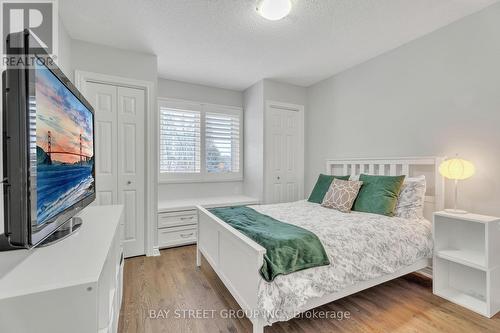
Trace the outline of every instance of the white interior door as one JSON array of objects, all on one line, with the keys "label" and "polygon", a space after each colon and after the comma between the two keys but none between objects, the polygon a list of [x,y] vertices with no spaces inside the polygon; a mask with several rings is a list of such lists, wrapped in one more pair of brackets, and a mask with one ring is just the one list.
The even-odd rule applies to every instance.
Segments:
[{"label": "white interior door", "polygon": [[90,104],[94,107],[95,116],[96,164],[96,200],[93,204],[102,205],[111,205],[118,203],[117,172],[117,160],[118,156],[117,145],[117,91],[116,87],[108,85],[95,83],[87,83],[85,95]]},{"label": "white interior door", "polygon": [[145,223],[145,144],[144,126],[145,106],[145,91],[137,89],[120,87],[118,89],[118,202],[124,205],[125,214],[124,223],[124,242],[125,256],[130,256],[141,255],[145,253],[144,231]]},{"label": "white interior door", "polygon": [[145,94],[144,90],[91,82],[86,82],[82,90],[89,101],[93,106],[95,111],[96,141],[96,205],[124,204],[124,210],[123,229],[124,253],[126,257],[141,255],[145,254],[145,241],[144,237],[145,219],[145,145],[144,121],[145,113]]},{"label": "white interior door", "polygon": [[265,180],[265,199],[266,203],[275,203],[296,201],[303,198],[304,164],[303,119],[303,107],[277,103],[267,103],[265,125],[266,130],[265,135],[265,159],[266,163]]}]

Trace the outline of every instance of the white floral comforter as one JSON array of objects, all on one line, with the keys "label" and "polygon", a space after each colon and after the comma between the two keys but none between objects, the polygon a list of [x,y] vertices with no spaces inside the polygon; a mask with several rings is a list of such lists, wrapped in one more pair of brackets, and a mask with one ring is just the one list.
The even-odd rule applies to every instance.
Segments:
[{"label": "white floral comforter", "polygon": [[322,207],[318,204],[304,201],[290,203],[250,206],[255,210],[281,221],[302,227],[316,234],[321,241],[329,257],[331,265],[312,268],[286,275],[279,275],[272,283],[261,279],[258,297],[259,307],[265,317],[266,324],[270,325],[274,322],[289,320],[298,314],[298,310],[310,299],[333,293],[356,283],[389,274],[410,265],[423,258],[432,257],[432,244],[431,223],[425,219],[413,220],[357,212],[345,213]]}]

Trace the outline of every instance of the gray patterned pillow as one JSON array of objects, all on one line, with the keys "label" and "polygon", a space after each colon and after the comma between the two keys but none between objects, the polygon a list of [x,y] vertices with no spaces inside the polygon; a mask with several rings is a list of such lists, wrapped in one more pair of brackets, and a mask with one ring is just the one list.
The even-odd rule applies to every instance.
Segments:
[{"label": "gray patterned pillow", "polygon": [[321,204],[323,207],[336,209],[342,212],[350,212],[354,202],[363,183],[362,181],[346,181],[338,179],[334,179],[331,184],[328,191],[325,196]]},{"label": "gray patterned pillow", "polygon": [[425,176],[419,176],[421,177],[407,178],[403,183],[396,208],[394,216],[410,219],[414,219],[423,218],[423,211],[425,198],[426,188],[426,183]]}]

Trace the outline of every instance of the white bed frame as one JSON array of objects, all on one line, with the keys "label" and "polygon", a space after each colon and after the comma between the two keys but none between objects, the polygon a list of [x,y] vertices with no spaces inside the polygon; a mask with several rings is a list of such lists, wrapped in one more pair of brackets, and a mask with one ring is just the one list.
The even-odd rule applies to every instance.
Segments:
[{"label": "white bed frame", "polygon": [[[241,307],[248,314],[253,314],[259,311],[257,300],[259,283],[262,279],[258,271],[263,264],[263,257],[266,251],[263,247],[227,224],[201,206],[197,206],[199,213],[196,265],[201,266],[201,255],[203,255]],[[424,216],[431,220],[433,212],[444,208],[444,181],[437,169],[443,158],[435,157],[418,157],[414,158],[333,159],[326,162],[326,174],[357,174],[361,173],[385,175],[400,175],[415,176],[425,174],[427,182],[427,189],[424,212]],[[398,277],[423,269],[429,265],[430,260],[423,259],[395,273],[359,283],[334,293],[309,300],[299,311],[304,312]],[[263,333],[265,324],[260,316],[248,316],[253,325],[253,333]]]}]

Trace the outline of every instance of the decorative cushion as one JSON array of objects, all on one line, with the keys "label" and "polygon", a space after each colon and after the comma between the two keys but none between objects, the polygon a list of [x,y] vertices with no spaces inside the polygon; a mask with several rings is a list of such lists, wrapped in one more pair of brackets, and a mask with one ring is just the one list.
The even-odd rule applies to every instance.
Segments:
[{"label": "decorative cushion", "polygon": [[346,213],[350,212],[353,204],[363,183],[364,182],[358,181],[350,181],[346,180],[334,179],[331,184],[328,191],[325,196],[321,204],[323,207],[332,208]]},{"label": "decorative cushion", "polygon": [[350,176],[349,180],[353,180],[358,181],[360,176],[359,174],[354,174],[356,175],[350,175]]},{"label": "decorative cushion", "polygon": [[399,194],[405,178],[405,176],[380,176],[361,174],[359,180],[363,182],[363,185],[360,190],[357,198],[354,203],[353,210],[361,212],[371,213],[389,216],[393,216],[397,203]]},{"label": "decorative cushion", "polygon": [[395,216],[410,219],[416,219],[423,218],[423,211],[425,198],[426,188],[426,181],[425,176],[419,176],[421,177],[407,178],[403,183],[394,214]]},{"label": "decorative cushion", "polygon": [[332,176],[328,175],[320,174],[314,187],[308,200],[310,202],[321,204],[325,195],[327,192],[334,178],[338,179],[347,180],[349,179],[349,176]]}]

